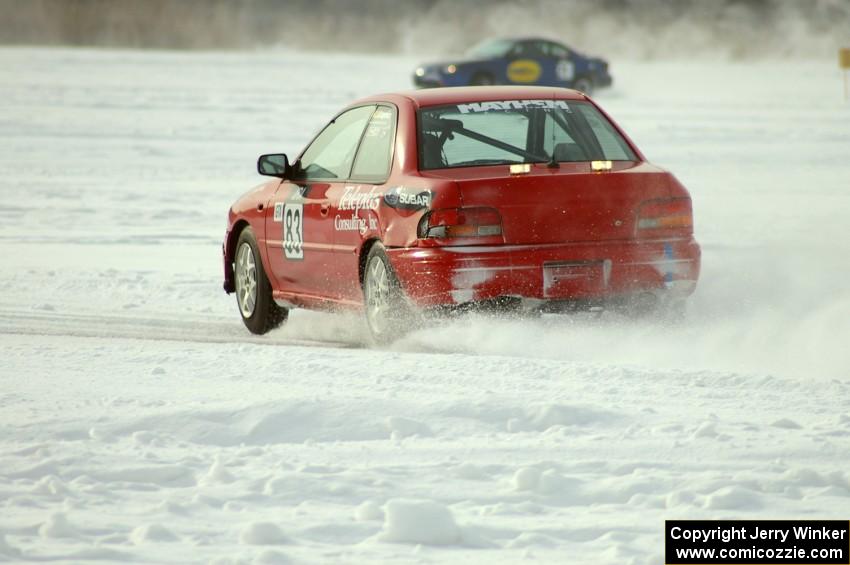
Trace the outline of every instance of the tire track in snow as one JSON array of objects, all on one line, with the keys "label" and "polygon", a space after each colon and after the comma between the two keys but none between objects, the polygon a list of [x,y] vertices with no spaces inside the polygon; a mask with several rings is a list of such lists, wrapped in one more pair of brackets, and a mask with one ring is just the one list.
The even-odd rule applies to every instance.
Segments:
[{"label": "tire track in snow", "polygon": [[281,338],[274,335],[256,336],[243,333],[241,326],[231,322],[202,319],[179,319],[140,317],[77,313],[39,312],[17,309],[0,308],[0,334],[21,335],[41,335],[95,338],[119,338],[144,340],[210,343],[243,343],[279,346],[349,348],[363,348],[361,343],[331,340]]}]

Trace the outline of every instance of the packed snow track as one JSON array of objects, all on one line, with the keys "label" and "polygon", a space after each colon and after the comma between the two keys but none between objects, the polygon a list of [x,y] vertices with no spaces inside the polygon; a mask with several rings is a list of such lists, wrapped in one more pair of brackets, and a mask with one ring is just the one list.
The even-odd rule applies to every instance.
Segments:
[{"label": "packed snow track", "polygon": [[[597,97],[653,162],[672,170],[693,194],[697,237],[703,246],[703,275],[684,322],[674,326],[600,316],[551,316],[520,320],[474,316],[433,324],[382,350],[365,347],[360,317],[296,311],[286,326],[257,338],[242,327],[234,297],[223,294],[220,249],[228,203],[259,181],[252,167],[261,152],[297,153],[330,114],[358,96],[405,87],[416,61],[402,58],[264,51],[236,54],[4,48],[0,52],[0,291],[0,561],[212,563],[662,563],[664,519],[846,518],[850,502],[850,242],[845,234],[850,201],[850,106],[841,101],[841,77],[833,62],[615,62],[617,86]],[[790,93],[788,75],[808,87]]]}]

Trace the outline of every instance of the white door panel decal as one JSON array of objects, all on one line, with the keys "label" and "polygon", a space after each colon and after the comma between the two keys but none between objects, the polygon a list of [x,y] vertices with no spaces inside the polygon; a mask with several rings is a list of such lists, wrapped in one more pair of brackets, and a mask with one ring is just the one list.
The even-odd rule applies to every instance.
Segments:
[{"label": "white door panel decal", "polygon": [[575,72],[574,69],[574,65],[571,61],[567,60],[563,60],[558,62],[555,72],[558,79],[564,81],[570,81],[574,79]]},{"label": "white door panel decal", "polygon": [[303,204],[299,203],[285,203],[283,211],[283,242],[284,254],[287,259],[294,260],[303,260]]}]

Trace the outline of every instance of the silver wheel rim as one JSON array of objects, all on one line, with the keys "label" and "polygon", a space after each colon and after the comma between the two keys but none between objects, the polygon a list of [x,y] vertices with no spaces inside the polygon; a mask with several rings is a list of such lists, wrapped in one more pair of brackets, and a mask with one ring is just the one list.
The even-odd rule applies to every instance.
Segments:
[{"label": "silver wheel rim", "polygon": [[368,266],[366,278],[366,307],[367,319],[371,329],[377,335],[385,335],[390,323],[390,316],[392,305],[390,295],[391,291],[388,272],[383,261],[375,258]]},{"label": "silver wheel rim", "polygon": [[243,242],[239,248],[237,254],[235,274],[236,283],[237,299],[240,310],[243,317],[247,318],[251,317],[254,312],[256,306],[257,290],[257,275],[255,258],[252,247],[249,243]]}]

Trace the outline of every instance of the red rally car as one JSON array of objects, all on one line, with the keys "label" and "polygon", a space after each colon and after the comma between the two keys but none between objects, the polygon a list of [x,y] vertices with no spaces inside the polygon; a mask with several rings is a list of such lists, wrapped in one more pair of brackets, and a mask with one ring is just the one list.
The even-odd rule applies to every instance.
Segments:
[{"label": "red rally car", "polygon": [[258,161],[258,171],[275,179],[245,194],[231,207],[224,244],[224,290],[236,293],[241,317],[250,331],[263,334],[286,320],[290,308],[363,309],[373,340],[387,342],[409,327],[412,315],[421,311],[478,305],[555,311],[580,307],[635,306],[642,310],[677,309],[694,290],[700,269],[700,249],[694,238],[690,195],[673,175],[647,162],[633,142],[593,100],[578,91],[548,87],[461,87],[379,95],[356,101],[333,118],[292,163],[284,154],[262,155]]}]

